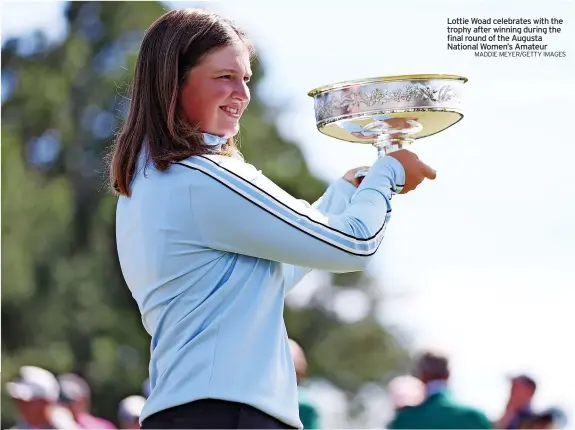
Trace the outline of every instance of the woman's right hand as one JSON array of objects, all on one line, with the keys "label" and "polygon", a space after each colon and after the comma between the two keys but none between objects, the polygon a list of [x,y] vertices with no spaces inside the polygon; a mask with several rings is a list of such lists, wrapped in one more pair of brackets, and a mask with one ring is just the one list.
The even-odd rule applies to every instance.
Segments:
[{"label": "woman's right hand", "polygon": [[418,156],[414,152],[403,149],[392,152],[386,155],[397,159],[402,165],[405,171],[405,185],[400,193],[401,194],[405,194],[413,190],[426,178],[433,180],[436,178],[436,171],[426,164],[419,160]]},{"label": "woman's right hand", "polygon": [[367,172],[369,170],[370,166],[361,166],[350,170],[343,176],[343,179],[355,186],[356,188],[360,185],[364,178],[364,176],[361,176],[357,177],[356,174],[362,171],[366,171]]}]

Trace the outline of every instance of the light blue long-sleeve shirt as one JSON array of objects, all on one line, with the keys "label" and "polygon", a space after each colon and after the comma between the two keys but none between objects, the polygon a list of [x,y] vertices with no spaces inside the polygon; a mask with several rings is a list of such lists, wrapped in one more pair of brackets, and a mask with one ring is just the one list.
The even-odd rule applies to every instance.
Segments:
[{"label": "light blue long-sleeve shirt", "polygon": [[143,170],[143,156],[132,184],[132,197],[120,197],[117,208],[117,247],[123,275],[141,312],[144,327],[151,336],[150,380],[151,392],[139,420],[162,410],[199,399],[212,398],[249,404],[293,427],[302,427],[299,417],[296,377],[283,318],[284,295],[311,269],[339,272],[364,270],[380,244],[391,213],[390,198],[404,183],[404,169],[393,157],[378,158],[358,189],[342,179],[336,180],[313,206],[287,194],[251,165],[232,157],[213,155],[192,157],[173,165],[165,172],[159,172],[150,164]]}]

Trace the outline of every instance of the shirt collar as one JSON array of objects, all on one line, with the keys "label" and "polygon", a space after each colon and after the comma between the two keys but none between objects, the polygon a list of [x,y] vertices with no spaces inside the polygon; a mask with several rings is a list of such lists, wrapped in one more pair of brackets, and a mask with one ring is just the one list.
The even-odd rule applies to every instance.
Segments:
[{"label": "shirt collar", "polygon": [[426,385],[426,397],[429,397],[436,394],[446,393],[448,390],[448,386],[446,381],[442,380],[431,380],[433,381],[429,381]]},{"label": "shirt collar", "polygon": [[204,138],[204,143],[209,146],[214,150],[216,151],[220,151],[222,146],[226,143],[227,143],[228,138],[218,136],[208,133],[202,133]]}]

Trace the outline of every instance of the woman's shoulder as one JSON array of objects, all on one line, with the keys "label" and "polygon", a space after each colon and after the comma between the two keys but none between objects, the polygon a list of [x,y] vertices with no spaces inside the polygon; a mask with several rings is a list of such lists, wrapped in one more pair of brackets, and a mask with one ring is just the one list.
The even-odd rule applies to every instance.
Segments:
[{"label": "woman's shoulder", "polygon": [[215,179],[222,180],[242,180],[253,181],[263,173],[252,165],[246,162],[240,158],[220,155],[203,155],[190,157],[176,164],[184,165],[189,168],[200,172]]}]

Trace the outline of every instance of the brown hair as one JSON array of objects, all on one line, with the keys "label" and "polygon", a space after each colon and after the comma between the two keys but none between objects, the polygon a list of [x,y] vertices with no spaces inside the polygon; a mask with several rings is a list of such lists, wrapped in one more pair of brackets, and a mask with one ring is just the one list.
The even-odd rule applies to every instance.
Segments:
[{"label": "brown hair", "polygon": [[449,359],[445,353],[439,350],[431,350],[431,349],[422,352],[419,356],[418,361],[418,371],[420,379],[426,383],[434,379],[444,380],[449,378],[450,368]]},{"label": "brown hair", "polygon": [[[118,132],[108,157],[109,179],[111,187],[119,195],[131,196],[130,184],[135,174],[139,152],[145,147],[148,158],[160,172],[167,170],[172,162],[181,160],[191,156],[211,153],[211,149],[204,143],[201,133],[194,124],[189,124],[180,108],[180,92],[189,70],[200,62],[204,56],[219,48],[241,41],[246,45],[252,56],[254,51],[244,32],[238,28],[230,21],[214,13],[200,9],[181,9],[168,12],[155,21],[146,32],[138,55],[132,84],[130,105],[127,118]],[[234,138],[230,138],[222,149],[221,154],[230,155],[239,154]]]}]

